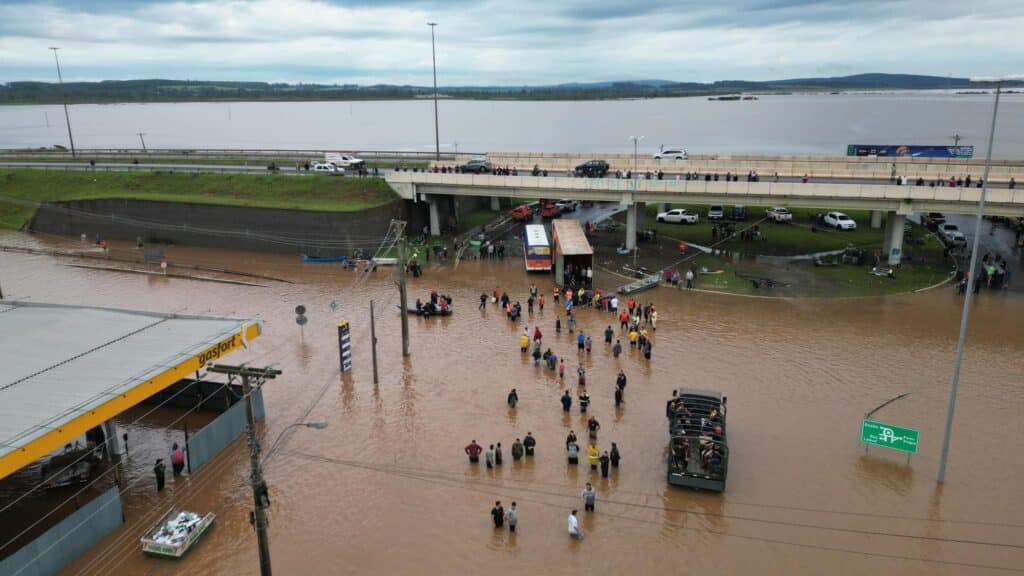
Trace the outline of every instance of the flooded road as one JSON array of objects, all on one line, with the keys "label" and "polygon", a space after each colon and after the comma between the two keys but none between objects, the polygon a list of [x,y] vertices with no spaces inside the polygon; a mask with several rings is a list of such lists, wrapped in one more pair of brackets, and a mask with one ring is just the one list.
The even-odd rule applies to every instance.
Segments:
[{"label": "flooded road", "polygon": [[[65,267],[72,260],[0,252],[0,278],[6,298],[263,318],[264,335],[228,361],[276,364],[284,373],[264,388],[268,417],[263,433],[265,449],[296,419],[328,421],[326,430],[293,429],[265,467],[271,495],[270,538],[273,563],[279,574],[464,574],[476,572],[554,574],[585,570],[589,573],[826,574],[1002,574],[1024,571],[1024,299],[1017,294],[982,293],[972,314],[946,486],[937,489],[935,482],[962,300],[948,287],[917,295],[855,300],[770,300],[655,289],[637,296],[660,310],[652,361],[628,349],[616,360],[600,337],[613,316],[587,309],[578,312],[579,328],[594,338],[593,354],[579,358],[569,334],[556,335],[548,277],[525,275],[521,260],[461,262],[457,270],[430,268],[409,283],[410,302],[434,289],[452,294],[456,312],[451,318],[410,318],[412,358],[402,360],[397,291],[386,268],[356,286],[357,275],[330,264],[302,264],[299,257],[171,247],[169,259],[288,278],[296,284],[265,282],[265,289]],[[238,442],[211,464],[157,497],[132,496],[126,505],[127,524],[66,570],[64,574],[256,574],[256,538],[248,523],[247,454]],[[678,385],[716,389],[729,397],[730,474],[725,494],[700,493],[667,487],[665,401]],[[599,447],[617,442],[624,460],[608,479],[565,461],[564,440],[568,431],[586,428],[577,406],[566,416],[558,402],[563,388],[574,392],[578,357],[586,368],[591,411],[601,423]],[[478,312],[478,296],[499,286],[524,304],[531,281],[548,297],[547,310],[526,319],[544,332],[544,347],[568,359],[565,385],[519,352],[520,325],[511,324],[492,304]],[[176,563],[143,557],[137,539],[172,504],[219,515],[216,526],[183,561]],[[887,399],[907,392],[911,395],[882,409],[874,419],[920,430],[920,453],[910,457],[859,444],[861,416]],[[565,522],[587,480],[598,488],[597,512],[581,515],[586,540],[570,541]],[[505,446],[505,464],[492,471],[468,464],[462,448],[472,440]],[[339,376],[335,325],[344,318],[352,323],[355,369]],[[519,503],[519,532],[494,531],[488,511],[498,501]],[[367,301],[376,299],[381,378],[372,385]],[[79,248],[78,241],[1,233],[0,244]],[[530,430],[539,442],[535,458],[513,464],[508,449]],[[629,376],[623,408],[615,410],[612,398],[618,368]],[[293,315],[298,303],[309,310],[303,341]],[[521,403],[511,411],[504,399],[515,386]],[[597,275],[597,285],[612,288],[619,280]]]}]

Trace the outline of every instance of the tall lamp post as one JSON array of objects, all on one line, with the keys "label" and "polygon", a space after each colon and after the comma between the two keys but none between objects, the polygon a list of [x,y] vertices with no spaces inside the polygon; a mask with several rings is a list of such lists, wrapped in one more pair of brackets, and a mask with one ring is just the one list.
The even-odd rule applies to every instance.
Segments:
[{"label": "tall lamp post", "polygon": [[635,175],[638,170],[638,142],[644,139],[644,136],[630,136],[629,139],[633,141],[634,145],[634,169],[633,171]]},{"label": "tall lamp post", "polygon": [[437,88],[436,65],[435,32],[436,22],[426,22],[431,29],[432,53],[433,79],[434,112],[435,120],[435,160],[440,161],[439,146],[438,110],[438,97]]},{"label": "tall lamp post", "polygon": [[71,129],[66,95],[63,88],[62,75],[57,52],[60,48],[58,47],[49,47],[49,49],[53,51],[58,74],[59,83],[68,132],[72,156],[74,159],[76,156],[76,152]]},{"label": "tall lamp post", "polygon": [[[975,231],[968,271],[969,282],[965,295],[958,340],[944,435],[937,482],[944,485],[947,460],[951,438],[962,360],[965,344],[965,339],[973,293],[973,284],[979,281],[976,268],[986,196],[989,185],[989,176],[997,115],[1000,98],[1002,82],[1010,78],[1003,77],[995,79],[996,89],[982,185],[975,222]],[[976,79],[981,82],[987,79]]]}]

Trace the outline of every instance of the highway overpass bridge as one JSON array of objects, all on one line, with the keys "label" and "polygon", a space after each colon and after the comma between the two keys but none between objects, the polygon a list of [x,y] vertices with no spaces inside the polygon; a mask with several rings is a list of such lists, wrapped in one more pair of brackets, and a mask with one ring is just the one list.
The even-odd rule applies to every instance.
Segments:
[{"label": "highway overpass bridge", "polygon": [[[974,213],[982,190],[978,188],[808,182],[728,182],[721,181],[509,176],[435,173],[431,172],[393,172],[386,175],[387,182],[403,199],[429,202],[431,234],[441,233],[436,199],[447,196],[491,197],[496,210],[498,198],[528,199],[545,198],[617,202],[627,207],[626,246],[634,248],[636,230],[642,226],[644,204],[734,204],[831,209],[860,209],[872,211],[872,226],[880,227],[882,210],[889,213],[886,223],[886,245],[890,263],[898,265],[902,249],[902,225],[907,215],[917,212]],[[987,191],[986,213],[991,215],[1024,216],[1024,190],[996,188]]]}]

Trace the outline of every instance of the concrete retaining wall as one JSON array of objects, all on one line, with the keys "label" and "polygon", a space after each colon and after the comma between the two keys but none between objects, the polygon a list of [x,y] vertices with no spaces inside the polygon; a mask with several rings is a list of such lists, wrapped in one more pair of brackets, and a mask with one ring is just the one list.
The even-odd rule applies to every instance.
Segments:
[{"label": "concrete retaining wall", "polygon": [[[246,402],[240,400],[214,420],[189,437],[187,448],[190,466],[193,473],[197,470],[229,444],[246,431]],[[252,394],[254,415],[257,420],[263,419],[265,414],[261,389],[254,389]]]},{"label": "concrete retaining wall", "polygon": [[119,488],[114,486],[76,511],[31,542],[0,562],[0,576],[49,576],[59,573],[62,569],[121,525],[123,518]]}]

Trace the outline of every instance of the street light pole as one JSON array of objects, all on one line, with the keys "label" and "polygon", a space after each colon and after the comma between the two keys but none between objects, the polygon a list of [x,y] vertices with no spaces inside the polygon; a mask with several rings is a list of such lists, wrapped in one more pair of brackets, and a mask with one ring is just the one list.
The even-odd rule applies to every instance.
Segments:
[{"label": "street light pole", "polygon": [[993,143],[1002,82],[997,80],[995,99],[994,103],[983,178],[983,183],[976,216],[975,229],[970,261],[968,269],[968,284],[963,307],[953,375],[952,380],[944,435],[940,463],[937,480],[938,484],[944,484],[946,468],[954,416],[967,327],[973,292],[973,284],[979,281],[976,272],[976,268],[986,196],[989,185],[989,175],[991,164]]},{"label": "street light pole", "polygon": [[628,138],[634,142],[634,174],[638,173],[638,142],[644,138],[644,136],[631,136]]},{"label": "street light pole", "polygon": [[136,134],[140,137],[140,139],[143,151],[147,151],[146,146],[143,136],[144,137],[145,133],[141,132]]},{"label": "street light pole", "polygon": [[68,132],[72,156],[74,158],[76,157],[76,153],[70,123],[67,101],[63,86],[61,69],[57,52],[60,48],[58,47],[48,47],[53,51],[58,74],[59,83]]},{"label": "street light pole", "polygon": [[431,27],[432,54],[433,76],[433,93],[434,105],[435,127],[435,160],[440,161],[439,148],[438,106],[437,80],[436,73],[435,29],[437,22],[427,22],[427,25]]}]

